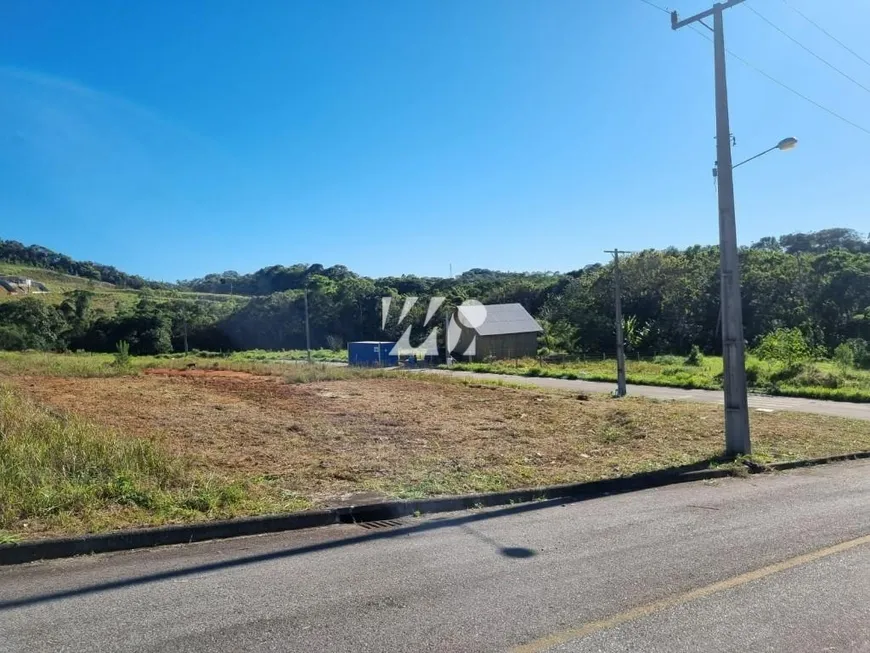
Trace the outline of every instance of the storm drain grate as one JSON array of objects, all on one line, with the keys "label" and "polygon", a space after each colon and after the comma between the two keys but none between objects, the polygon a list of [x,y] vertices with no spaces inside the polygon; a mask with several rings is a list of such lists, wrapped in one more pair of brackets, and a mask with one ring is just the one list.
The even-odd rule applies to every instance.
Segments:
[{"label": "storm drain grate", "polygon": [[371,530],[374,529],[379,529],[399,527],[404,525],[400,520],[374,520],[373,521],[361,522],[358,525],[365,529]]}]

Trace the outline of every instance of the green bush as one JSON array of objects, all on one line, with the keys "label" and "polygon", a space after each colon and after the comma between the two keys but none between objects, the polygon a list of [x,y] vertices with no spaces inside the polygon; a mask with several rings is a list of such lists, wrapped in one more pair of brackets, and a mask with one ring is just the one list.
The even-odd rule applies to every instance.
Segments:
[{"label": "green bush", "polygon": [[685,364],[692,366],[701,366],[703,363],[703,356],[698,345],[693,345],[688,356],[685,360]]},{"label": "green bush", "polygon": [[754,352],[759,358],[770,361],[775,361],[783,363],[788,367],[792,367],[811,358],[812,351],[803,334],[797,327],[789,329],[778,329],[763,336],[758,346]]},{"label": "green bush", "polygon": [[842,343],[834,349],[834,359],[843,372],[854,366],[855,362],[855,351],[846,343]]},{"label": "green bush", "polygon": [[779,366],[771,370],[768,374],[768,378],[772,383],[777,384],[793,380],[803,373],[806,370],[803,364],[798,363],[796,364]]},{"label": "green bush", "polygon": [[787,365],[782,367],[769,374],[769,380],[774,386],[783,385],[794,387],[820,387],[834,389],[843,387],[845,380],[841,375],[830,373],[812,364],[800,363],[801,364]]},{"label": "green bush", "polygon": [[127,341],[121,340],[116,345],[116,351],[114,354],[114,364],[118,367],[125,368],[130,366],[130,346]]},{"label": "green bush", "polygon": [[[764,388],[770,386],[773,382],[768,373],[757,360],[750,358],[746,360],[745,366],[746,382],[748,387],[757,388]],[[724,377],[724,371],[719,371],[713,378],[715,382],[719,387],[723,387]]]},{"label": "green bush", "polygon": [[678,356],[674,355],[659,355],[654,357],[653,362],[657,364],[664,365],[672,366],[674,365],[678,366],[683,364],[684,362],[682,358]]},{"label": "green bush", "polygon": [[0,350],[17,351],[23,350],[27,347],[26,338],[19,328],[12,326],[0,326]]},{"label": "green bush", "polygon": [[802,371],[793,379],[795,386],[815,386],[833,389],[840,388],[845,385],[845,381],[842,376],[824,371],[812,365],[808,365],[803,367]]},{"label": "green bush", "polygon": [[745,367],[747,385],[751,387],[759,387],[760,383],[764,376],[761,366],[756,360],[747,360]]},{"label": "green bush", "polygon": [[870,346],[866,340],[859,338],[852,338],[854,339],[847,340],[845,344],[852,350],[854,363],[855,366],[862,369],[870,369]]}]

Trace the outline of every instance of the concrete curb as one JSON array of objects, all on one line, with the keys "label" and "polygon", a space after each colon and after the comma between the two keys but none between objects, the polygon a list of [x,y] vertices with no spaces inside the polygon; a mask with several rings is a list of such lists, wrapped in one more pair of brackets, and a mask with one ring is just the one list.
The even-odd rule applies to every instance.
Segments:
[{"label": "concrete curb", "polygon": [[[447,512],[545,500],[562,499],[576,501],[688,482],[734,476],[734,468],[711,468],[691,471],[666,470],[592,482],[499,492],[417,500],[400,500],[312,511],[140,529],[0,545],[0,565],[10,565],[41,560],[219,539],[309,528],[346,523],[355,523],[398,518],[411,515]],[[870,458],[870,451],[850,454],[763,465],[747,464],[748,473],[778,471],[842,461]]]},{"label": "concrete curb", "polygon": [[784,471],[797,468],[814,466],[846,461],[866,459],[870,458],[870,451],[865,451],[847,454],[843,454],[811,459],[805,459],[775,463],[764,465],[753,463],[747,465],[751,473],[761,473],[771,471]]}]

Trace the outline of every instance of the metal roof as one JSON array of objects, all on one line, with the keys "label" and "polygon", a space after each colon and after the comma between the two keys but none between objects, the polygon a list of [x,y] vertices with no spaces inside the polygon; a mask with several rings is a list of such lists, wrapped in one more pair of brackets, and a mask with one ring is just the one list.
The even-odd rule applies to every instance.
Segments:
[{"label": "metal roof", "polygon": [[[542,328],[520,303],[516,303],[507,304],[485,305],[486,316],[482,324],[473,330],[479,335],[483,336],[513,334],[535,332],[543,332]],[[471,324],[480,309],[468,306],[459,306],[458,310],[462,318],[461,325]]]}]

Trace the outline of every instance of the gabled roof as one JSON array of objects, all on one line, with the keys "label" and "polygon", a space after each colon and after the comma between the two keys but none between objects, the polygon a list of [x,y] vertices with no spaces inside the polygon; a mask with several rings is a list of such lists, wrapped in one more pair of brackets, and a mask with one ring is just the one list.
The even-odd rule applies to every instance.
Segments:
[{"label": "gabled roof", "polygon": [[[543,332],[542,328],[521,304],[517,303],[505,304],[485,305],[486,316],[482,324],[473,330],[480,336],[500,335],[536,332]],[[464,325],[474,323],[479,314],[480,308],[461,305],[458,310],[462,319],[459,321]]]}]

